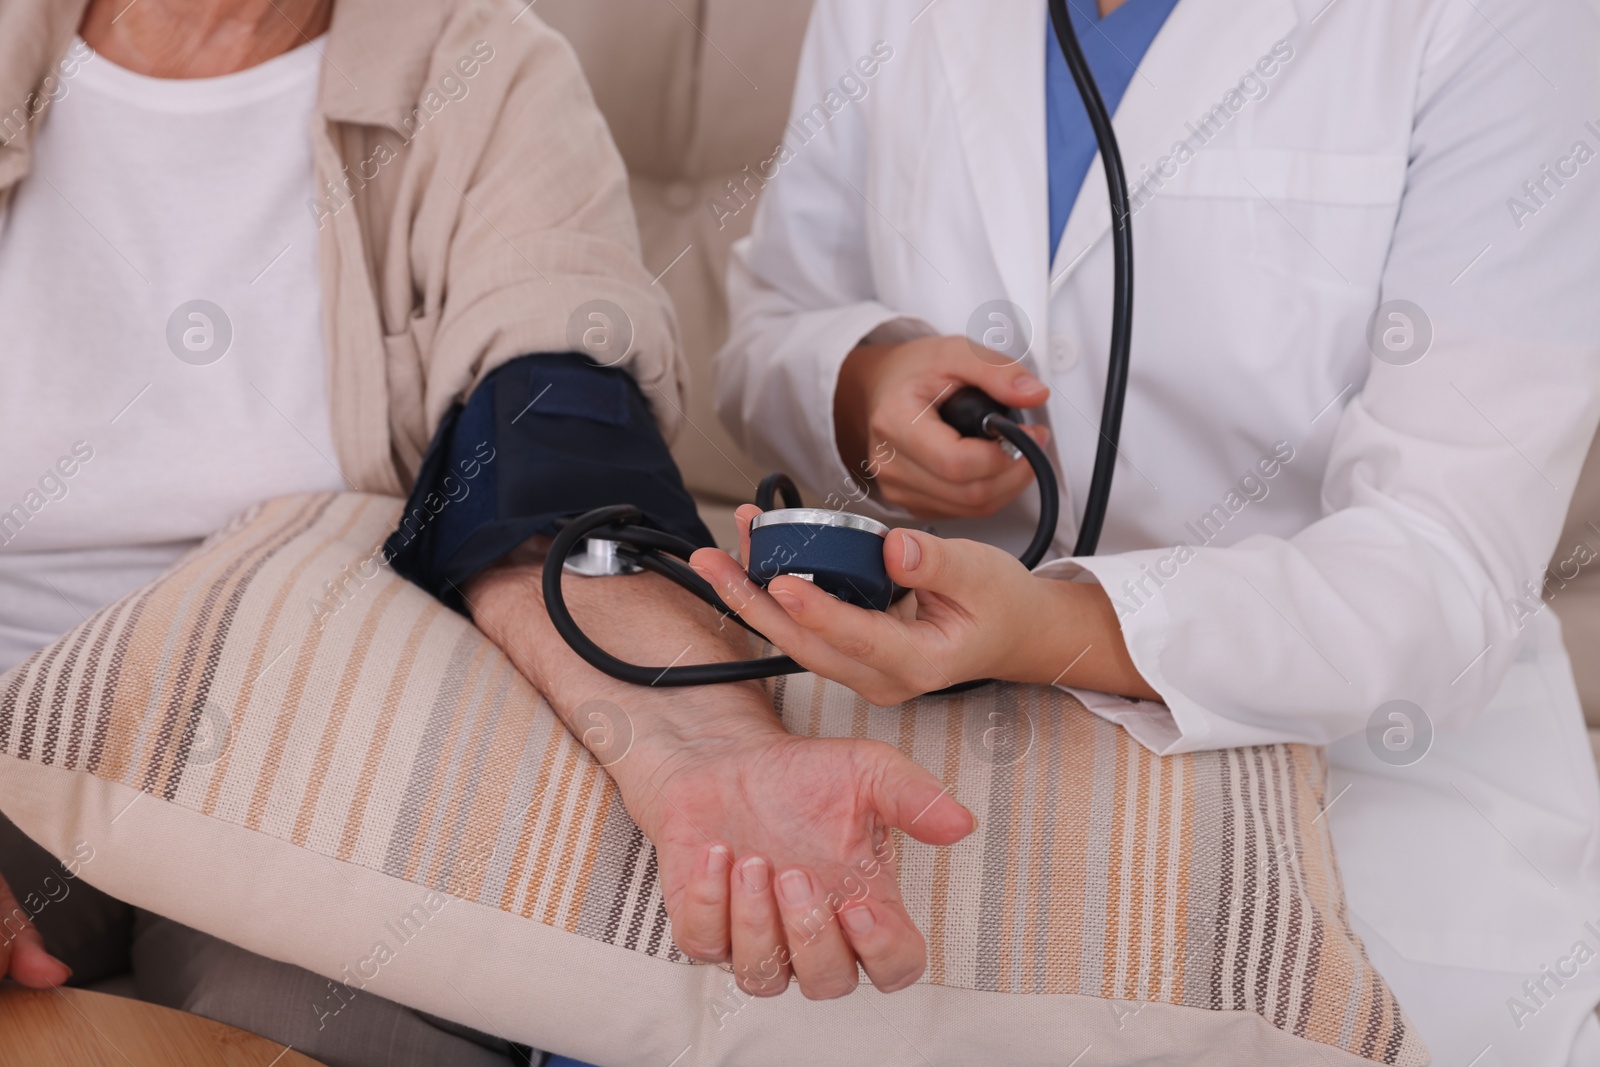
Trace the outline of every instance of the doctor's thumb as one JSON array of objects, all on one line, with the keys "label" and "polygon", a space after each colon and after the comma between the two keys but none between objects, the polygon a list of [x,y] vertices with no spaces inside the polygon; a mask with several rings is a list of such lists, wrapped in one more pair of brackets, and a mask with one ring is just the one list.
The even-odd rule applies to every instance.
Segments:
[{"label": "doctor's thumb", "polygon": [[1045,404],[1051,390],[1044,382],[1021,366],[1013,363],[997,366],[982,360],[969,360],[957,371],[957,376],[968,383],[977,387],[1006,406],[1021,409],[1033,408]]},{"label": "doctor's thumb", "polygon": [[954,592],[959,585],[961,569],[950,550],[950,543],[932,534],[906,529],[894,529],[886,538],[884,548],[886,570],[893,581],[902,587],[940,592]]}]

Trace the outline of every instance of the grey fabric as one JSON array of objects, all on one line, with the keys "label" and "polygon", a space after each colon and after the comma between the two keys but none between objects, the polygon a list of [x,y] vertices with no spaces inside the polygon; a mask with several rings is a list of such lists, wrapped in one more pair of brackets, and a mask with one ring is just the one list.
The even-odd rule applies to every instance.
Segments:
[{"label": "grey fabric", "polygon": [[[540,1062],[540,1053],[530,1055],[501,1040],[329,981],[309,971],[265,958],[151,913],[138,910],[95,889],[0,815],[0,871],[41,933],[49,951],[73,969],[72,985],[90,985],[203,1016],[279,1041],[331,1067],[508,1067]],[[77,868],[92,867],[92,857]]]},{"label": "grey fabric", "polygon": [[129,962],[128,944],[133,922],[133,908],[97,890],[72,872],[82,864],[66,866],[20,831],[10,820],[0,813],[0,872],[44,939],[47,950],[73,970],[72,985],[88,985],[128,971]]},{"label": "grey fabric", "polygon": [[142,909],[135,918],[132,949],[133,968],[140,999],[201,1015],[273,1039],[331,1067],[506,1067],[531,1061],[509,1043],[328,980],[309,971],[260,956]]}]

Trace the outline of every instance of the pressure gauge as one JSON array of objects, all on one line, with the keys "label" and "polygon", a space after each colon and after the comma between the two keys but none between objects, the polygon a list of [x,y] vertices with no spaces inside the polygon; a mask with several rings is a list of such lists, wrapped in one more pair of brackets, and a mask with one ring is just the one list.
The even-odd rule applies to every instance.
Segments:
[{"label": "pressure gauge", "polygon": [[883,561],[884,540],[890,528],[876,520],[848,513],[812,508],[788,508],[764,512],[751,522],[748,573],[763,589],[775,576],[788,575],[811,581],[823,590],[846,602],[880,611],[888,607],[894,591]]}]

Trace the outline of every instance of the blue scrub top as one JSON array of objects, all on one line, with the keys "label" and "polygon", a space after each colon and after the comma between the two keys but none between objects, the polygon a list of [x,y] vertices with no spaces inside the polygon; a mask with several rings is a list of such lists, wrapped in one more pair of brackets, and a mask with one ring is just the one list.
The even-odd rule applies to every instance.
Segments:
[{"label": "blue scrub top", "polygon": [[[1053,257],[1071,210],[1098,149],[1090,122],[1047,16],[1046,49],[1047,141],[1048,150],[1050,249]],[[1068,0],[1067,4],[1076,34],[1108,111],[1114,114],[1137,67],[1178,0],[1127,0],[1102,20],[1095,0]]]}]

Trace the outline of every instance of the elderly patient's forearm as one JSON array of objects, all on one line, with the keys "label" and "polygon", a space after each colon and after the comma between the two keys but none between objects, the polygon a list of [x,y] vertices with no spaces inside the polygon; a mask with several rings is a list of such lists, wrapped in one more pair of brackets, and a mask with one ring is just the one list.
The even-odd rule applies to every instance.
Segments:
[{"label": "elderly patient's forearm", "polygon": [[[580,713],[585,704],[600,698],[626,712],[635,745],[654,747],[782,730],[761,687],[755,682],[682,689],[655,689],[623,683],[594,669],[577,656],[553,628],[543,604],[541,562],[503,564],[483,572],[468,586],[467,597],[478,626],[507,653],[519,670],[540,690],[574,735],[582,739],[593,724]],[[584,630],[601,647],[630,662],[661,666],[728,661],[750,655],[749,642],[741,627],[721,620],[715,611],[666,580],[650,573],[623,577],[570,578],[563,584],[568,605]]]}]

